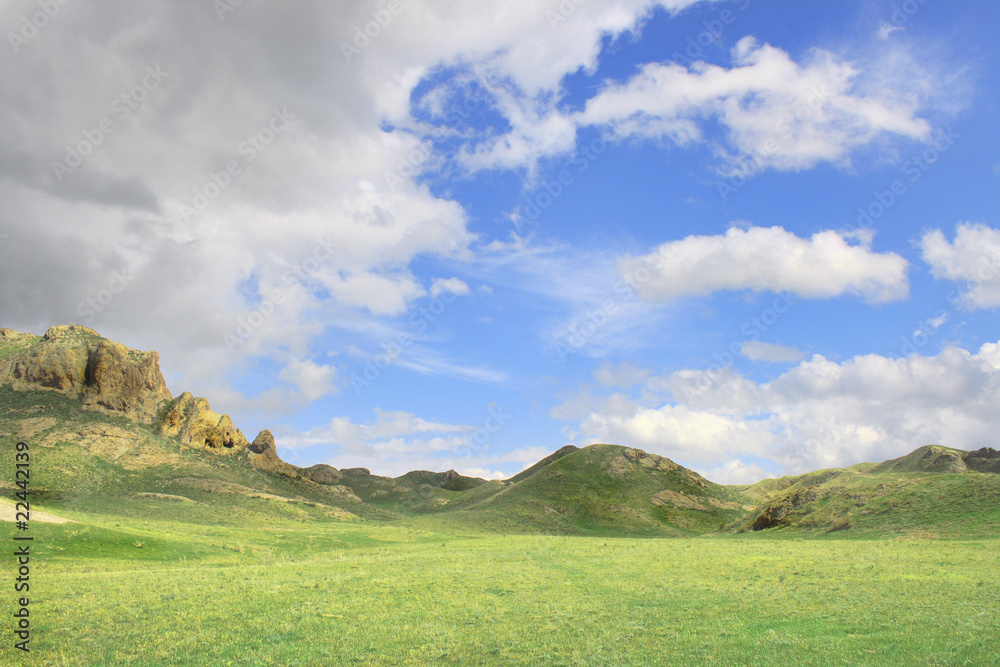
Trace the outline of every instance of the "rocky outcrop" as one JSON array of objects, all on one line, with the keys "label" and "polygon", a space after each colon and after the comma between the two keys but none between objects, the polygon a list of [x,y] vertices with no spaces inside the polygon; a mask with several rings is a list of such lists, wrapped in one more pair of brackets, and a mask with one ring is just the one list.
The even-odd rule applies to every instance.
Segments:
[{"label": "rocky outcrop", "polygon": [[989,447],[985,447],[970,452],[964,457],[964,462],[968,469],[980,472],[996,473],[1000,473],[1000,451],[994,449]]},{"label": "rocky outcrop", "polygon": [[300,474],[316,483],[326,485],[335,485],[343,478],[343,474],[335,468],[326,464],[317,464],[307,468],[300,469]]},{"label": "rocky outcrop", "polygon": [[211,410],[206,398],[195,397],[189,392],[184,392],[167,407],[157,426],[159,435],[173,438],[187,446],[204,449],[216,454],[237,456],[244,459],[259,469],[292,477],[299,477],[300,473],[295,467],[281,460],[277,453],[275,439],[269,430],[262,430],[251,444],[241,431],[235,427],[230,417]]},{"label": "rocky outcrop", "polygon": [[646,452],[640,449],[630,448],[623,448],[619,454],[606,463],[605,470],[611,477],[623,478],[634,471],[644,469],[651,472],[670,473],[678,470],[684,481],[703,488],[707,487],[707,482],[701,475],[680,466],[668,458]]},{"label": "rocky outcrop", "polygon": [[214,450],[218,453],[233,453],[244,450],[250,444],[240,430],[234,426],[229,416],[220,414],[211,410],[206,399],[194,396],[189,392],[184,392],[168,406],[157,426],[157,431],[162,435],[174,438],[186,445]]},{"label": "rocky outcrop", "polygon": [[160,370],[158,353],[154,351],[144,353],[130,350],[123,345],[109,340],[103,340],[89,353],[84,380],[88,391],[84,403],[111,412],[120,413],[137,421],[142,421],[149,417],[155,417],[162,402],[171,400],[172,396],[166,386]]},{"label": "rocky outcrop", "polygon": [[41,337],[0,328],[0,385],[9,385],[14,391],[55,391],[81,399],[82,408],[125,417],[135,422],[151,425],[159,435],[177,440],[183,445],[222,455],[237,455],[260,469],[293,477],[299,477],[297,469],[281,460],[277,453],[273,435],[264,429],[251,444],[228,416],[212,411],[207,400],[185,392],[175,399],[167,388],[159,367],[159,356],[155,351],[141,352],[104,338],[92,329],[77,325],[53,326]]},{"label": "rocky outcrop", "polygon": [[4,347],[10,344],[14,344],[31,340],[37,337],[33,334],[20,332],[7,328],[0,328],[0,346]]},{"label": "rocky outcrop", "polygon": [[299,477],[300,473],[297,468],[281,460],[276,451],[276,443],[272,433],[266,429],[259,433],[252,443],[246,448],[246,456],[248,461],[257,468],[271,472],[285,475],[291,477]]},{"label": "rocky outcrop", "polygon": [[81,398],[85,408],[126,417],[133,421],[150,424],[155,422],[160,407],[172,398],[159,369],[159,358],[157,352],[141,352],[101,337],[94,330],[78,325],[53,326],[41,338],[4,329],[0,343],[15,348],[0,364],[0,384],[8,384],[16,391],[55,391]]},{"label": "rocky outcrop", "polygon": [[771,503],[763,509],[761,513],[757,516],[751,526],[751,530],[756,531],[789,524],[794,514],[798,513],[804,506],[817,500],[821,497],[819,491],[813,488],[805,488],[797,490],[781,499]]}]

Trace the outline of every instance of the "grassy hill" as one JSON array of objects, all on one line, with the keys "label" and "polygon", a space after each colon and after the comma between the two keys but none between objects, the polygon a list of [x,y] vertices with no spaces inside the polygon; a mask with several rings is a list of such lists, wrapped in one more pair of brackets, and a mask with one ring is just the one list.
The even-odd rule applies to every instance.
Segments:
[{"label": "grassy hill", "polygon": [[534,532],[563,534],[687,536],[712,532],[742,516],[753,507],[752,500],[729,488],[715,484],[665,458],[617,445],[596,444],[580,449],[563,450],[505,482],[480,489],[476,502],[464,500],[447,507],[453,511],[419,523],[424,526],[456,525],[507,532]]},{"label": "grassy hill", "polygon": [[[561,448],[508,480],[482,480],[448,472],[416,471],[392,478],[319,464],[300,470],[280,461],[264,432],[251,443],[202,399],[167,392],[150,353],[119,350],[90,330],[67,329],[42,338],[0,330],[0,495],[13,498],[14,443],[23,439],[31,445],[32,652],[38,665],[105,665],[576,664],[998,664],[997,537],[1000,533],[1000,454],[990,448],[969,452],[937,446],[922,447],[902,458],[733,486],[718,485],[660,456],[612,444]],[[7,641],[0,646],[0,665],[25,662]],[[9,613],[0,628],[10,638],[14,619]],[[46,510],[67,523],[43,522]]]},{"label": "grassy hill", "polygon": [[[54,509],[105,511],[109,509],[137,516],[174,516],[211,523],[254,521],[265,515],[299,519],[344,520],[397,518],[395,514],[364,503],[345,487],[324,485],[259,470],[240,457],[218,457],[158,435],[152,427],[115,416],[80,409],[78,400],[53,392],[19,392],[0,386],[0,457],[11,462],[16,441],[27,440],[31,447],[31,485],[33,502]],[[13,489],[13,474],[0,478],[0,493],[9,496]]]},{"label": "grassy hill", "polygon": [[897,459],[768,480],[745,486],[720,486],[660,456],[617,445],[565,446],[504,482],[465,477],[456,472],[415,471],[390,479],[361,468],[339,470],[323,463],[302,470],[279,460],[269,431],[249,443],[228,417],[209,410],[208,402],[185,393],[175,399],[162,380],[156,353],[130,350],[82,326],[53,327],[41,337],[0,328],[0,456],[22,438],[33,444],[35,501],[56,509],[102,510],[112,507],[123,513],[169,516],[207,522],[263,521],[263,517],[303,520],[343,521],[404,519],[412,525],[443,530],[578,535],[693,536],[719,532],[838,532],[881,535],[995,535],[1000,527],[1000,452],[987,448],[972,452],[927,445]]},{"label": "grassy hill", "polygon": [[990,471],[998,460],[993,449],[970,452],[937,446],[924,446],[905,456],[878,464],[864,463],[841,469],[822,470],[802,475],[762,481],[745,489],[744,493],[762,504],[756,512],[731,526],[738,530],[801,529],[830,532],[843,530],[878,535],[906,536],[911,535],[984,537],[1000,534],[1000,476]]}]

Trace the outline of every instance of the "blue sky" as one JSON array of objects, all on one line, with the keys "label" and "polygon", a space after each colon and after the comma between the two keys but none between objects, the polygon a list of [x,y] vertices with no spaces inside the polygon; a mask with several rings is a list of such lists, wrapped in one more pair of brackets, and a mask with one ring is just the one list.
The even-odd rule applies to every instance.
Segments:
[{"label": "blue sky", "polygon": [[686,0],[441,3],[436,2],[254,3],[197,8],[160,3],[71,3],[38,19],[39,4],[15,1],[0,11],[10,48],[0,63],[0,190],[7,205],[0,221],[0,312],[5,326],[40,332],[53,323],[78,322],[139,349],[158,349],[170,389],[204,395],[250,436],[270,427],[284,459],[301,466],[319,462],[395,475],[421,468],[506,478],[566,443],[615,442],[657,452],[727,484],[896,456],[931,442],[968,449],[994,445],[1000,418],[1000,167],[998,6],[983,2]]}]

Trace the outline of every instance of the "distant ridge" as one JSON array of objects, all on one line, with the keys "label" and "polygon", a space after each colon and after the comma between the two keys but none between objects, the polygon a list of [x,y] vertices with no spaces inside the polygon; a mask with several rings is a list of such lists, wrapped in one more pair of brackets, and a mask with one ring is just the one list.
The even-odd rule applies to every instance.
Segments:
[{"label": "distant ridge", "polygon": [[853,532],[898,535],[997,535],[1000,529],[1000,452],[989,447],[968,451],[926,444],[901,458],[730,486],[716,484],[667,458],[634,448],[611,444],[565,445],[507,480],[486,480],[450,471],[415,470],[393,478],[373,474],[366,468],[339,469],[323,463],[300,469],[279,459],[271,431],[262,430],[251,443],[227,416],[212,411],[206,399],[184,392],[175,398],[162,379],[157,352],[137,351],[105,338],[86,326],[53,326],[41,336],[0,328],[0,449],[26,438],[45,453],[33,471],[38,497],[55,503],[85,504],[118,497],[123,512],[132,504],[170,503],[163,511],[216,514],[223,507],[239,516],[264,513],[301,520],[409,520],[417,526],[434,529],[565,534],[688,537],[720,532],[769,531]]}]

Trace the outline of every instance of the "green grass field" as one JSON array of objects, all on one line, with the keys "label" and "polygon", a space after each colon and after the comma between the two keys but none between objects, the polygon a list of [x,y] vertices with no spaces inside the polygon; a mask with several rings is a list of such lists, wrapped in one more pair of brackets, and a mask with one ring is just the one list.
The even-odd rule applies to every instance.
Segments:
[{"label": "green grass field", "polygon": [[[1000,540],[858,539],[841,533],[803,539],[790,532],[668,539],[445,533],[419,529],[416,519],[397,522],[355,522],[257,512],[254,526],[220,517],[220,525],[205,523],[205,505],[158,499],[135,504],[127,512],[51,509],[79,523],[32,525],[32,653],[12,649],[10,613],[4,613],[0,665],[651,665],[666,664],[829,665],[999,665]],[[12,585],[3,585],[5,606],[14,609]],[[13,580],[9,562],[0,571]],[[15,530],[3,523],[7,541]]]},{"label": "green grass field", "polygon": [[[81,409],[79,401],[51,392],[22,392],[0,386],[0,495],[14,499],[16,441],[31,442],[31,491],[30,654],[14,648],[16,558],[13,522],[0,523],[0,665],[158,665],[742,665],[999,665],[1000,474],[966,469],[956,451],[923,447],[898,460],[809,473],[740,487],[720,486],[665,459],[612,444],[563,449],[509,480],[484,482],[422,471],[391,479],[348,470],[334,486],[265,472],[241,457],[206,452],[157,435],[153,426]],[[39,509],[74,522],[41,523]],[[773,518],[766,530],[750,531],[764,513]]]}]

